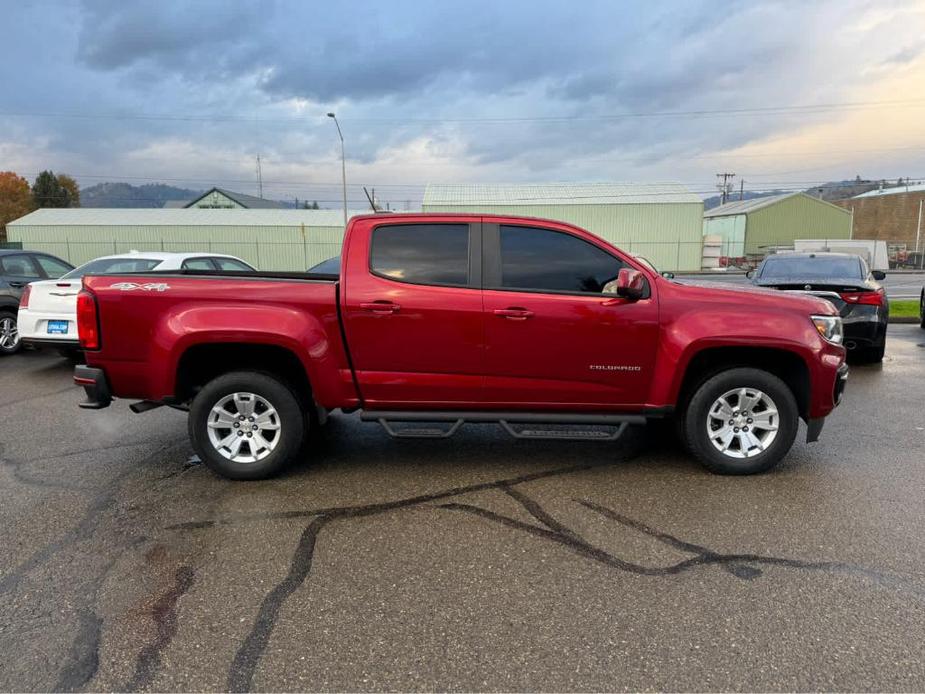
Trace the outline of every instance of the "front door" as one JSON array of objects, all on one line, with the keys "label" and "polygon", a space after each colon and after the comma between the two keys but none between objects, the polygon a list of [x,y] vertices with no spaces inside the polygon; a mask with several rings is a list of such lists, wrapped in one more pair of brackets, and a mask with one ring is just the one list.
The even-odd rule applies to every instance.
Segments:
[{"label": "front door", "polygon": [[585,239],[563,229],[485,223],[484,228],[485,265],[483,302],[485,307],[486,361],[485,399],[493,408],[540,409],[634,410],[646,402],[653,369],[658,335],[658,307],[650,286],[647,298],[632,302],[601,291],[628,263],[589,236]]},{"label": "front door", "polygon": [[359,388],[366,408],[430,407],[436,409],[478,406],[481,398],[483,361],[482,302],[480,284],[481,234],[478,220],[468,223],[382,223],[352,239],[345,263],[344,325]]}]

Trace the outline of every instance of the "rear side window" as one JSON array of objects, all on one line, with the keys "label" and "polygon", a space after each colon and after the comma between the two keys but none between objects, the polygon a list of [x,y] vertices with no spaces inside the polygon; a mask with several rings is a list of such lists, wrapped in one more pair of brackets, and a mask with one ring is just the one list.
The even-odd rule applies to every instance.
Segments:
[{"label": "rear side window", "polygon": [[501,225],[500,230],[501,272],[501,288],[522,290],[579,293],[601,293],[606,284],[616,279],[621,268],[626,267],[625,263],[595,246],[569,234],[548,229]]},{"label": "rear side window", "polygon": [[468,281],[469,249],[469,226],[465,224],[408,224],[377,227],[373,232],[370,259],[370,267],[375,274],[399,281],[431,285],[466,285]]}]

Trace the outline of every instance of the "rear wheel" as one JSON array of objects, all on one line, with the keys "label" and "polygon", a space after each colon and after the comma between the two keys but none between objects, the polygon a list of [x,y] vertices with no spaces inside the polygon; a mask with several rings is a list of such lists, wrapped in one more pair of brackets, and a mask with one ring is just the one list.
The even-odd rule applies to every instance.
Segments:
[{"label": "rear wheel", "polygon": [[920,298],[920,327],[925,329],[925,289],[923,289]]},{"label": "rear wheel", "polygon": [[753,474],[765,471],[777,464],[791,448],[797,432],[799,415],[795,398],[786,384],[773,374],[754,368],[735,368],[717,374],[702,383],[690,400],[684,415],[684,425],[686,441],[691,451],[706,468],[715,473],[737,475]]},{"label": "rear wheel", "polygon": [[21,347],[21,342],[18,329],[17,317],[16,313],[5,311],[0,311],[0,354],[12,354],[18,351]]},{"label": "rear wheel", "polygon": [[263,479],[277,474],[295,457],[303,441],[307,421],[296,395],[277,379],[262,372],[231,372],[212,380],[197,394],[192,403],[188,422],[190,438],[197,453],[205,464],[217,474],[232,479],[244,480]]}]

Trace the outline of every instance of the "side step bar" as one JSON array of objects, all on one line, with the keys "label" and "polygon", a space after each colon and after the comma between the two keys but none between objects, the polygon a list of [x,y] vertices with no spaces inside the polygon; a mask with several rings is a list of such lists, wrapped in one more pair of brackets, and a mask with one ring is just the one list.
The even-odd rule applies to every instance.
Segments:
[{"label": "side step bar", "polygon": [[[464,423],[497,423],[514,438],[525,439],[600,441],[613,441],[618,439],[630,424],[645,424],[646,417],[639,415],[604,414],[443,411],[426,412],[382,411],[360,411],[361,421],[377,421],[392,438],[447,438],[454,435]],[[589,426],[602,426],[614,428],[611,432],[596,430],[514,429],[513,424],[568,426],[572,427]],[[396,428],[392,425],[399,422],[408,423],[449,423],[449,428]]]}]

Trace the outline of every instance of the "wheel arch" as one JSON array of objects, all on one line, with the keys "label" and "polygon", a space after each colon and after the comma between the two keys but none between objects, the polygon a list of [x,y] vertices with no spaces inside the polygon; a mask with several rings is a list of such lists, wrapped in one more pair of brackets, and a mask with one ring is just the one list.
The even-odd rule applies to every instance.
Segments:
[{"label": "wheel arch", "polygon": [[793,351],[777,347],[719,346],[701,349],[691,356],[687,363],[679,388],[677,400],[677,411],[683,412],[693,394],[702,383],[717,373],[731,369],[744,367],[758,369],[773,374],[782,380],[794,395],[801,419],[808,420],[811,403],[811,383],[809,367],[803,357]]},{"label": "wheel arch", "polygon": [[303,363],[293,350],[274,344],[232,342],[191,344],[180,356],[177,365],[173,399],[178,403],[187,403],[208,382],[224,374],[236,371],[253,371],[273,376],[289,387],[307,409],[313,402],[313,391],[311,379]]}]

